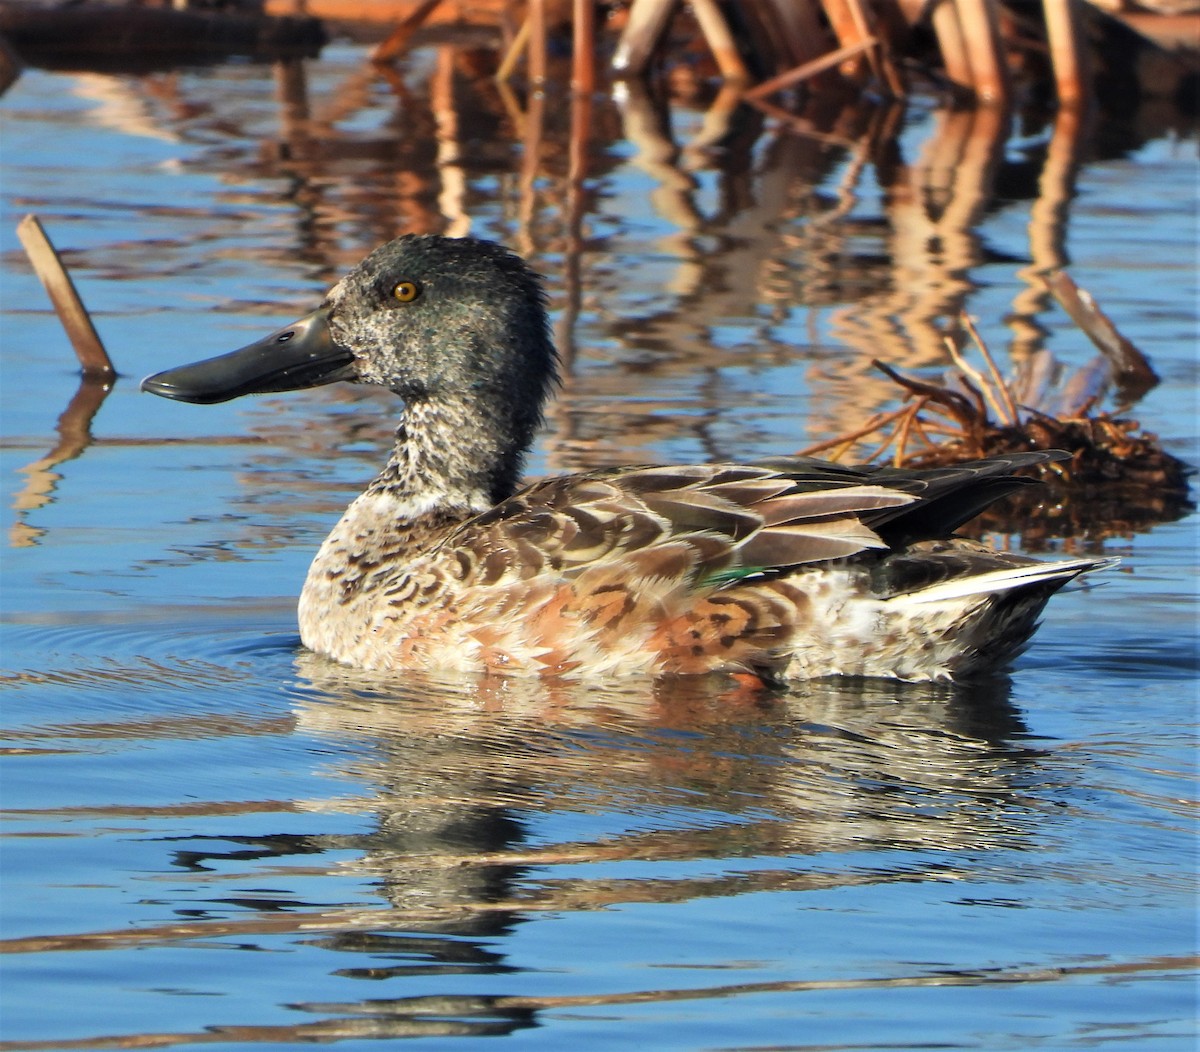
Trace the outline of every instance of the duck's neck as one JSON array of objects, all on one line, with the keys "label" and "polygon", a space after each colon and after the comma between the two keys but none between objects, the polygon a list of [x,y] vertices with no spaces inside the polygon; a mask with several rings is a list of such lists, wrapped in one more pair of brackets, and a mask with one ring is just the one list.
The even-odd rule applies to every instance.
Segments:
[{"label": "duck's neck", "polygon": [[500,406],[418,400],[407,404],[396,434],[396,445],[385,468],[368,487],[367,494],[387,496],[405,509],[404,517],[412,519],[428,515],[467,516],[483,512],[513,494],[519,481],[526,449],[532,438],[532,426],[521,426]]}]

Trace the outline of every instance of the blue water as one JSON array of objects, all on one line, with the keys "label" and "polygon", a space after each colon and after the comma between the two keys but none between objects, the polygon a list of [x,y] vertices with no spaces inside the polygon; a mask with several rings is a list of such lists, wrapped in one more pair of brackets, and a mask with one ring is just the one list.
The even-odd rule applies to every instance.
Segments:
[{"label": "blue water", "polygon": [[[897,141],[908,175],[871,164],[865,122],[840,127],[833,143],[754,124],[719,151],[683,152],[672,168],[642,135],[631,104],[600,101],[579,220],[581,287],[574,289],[566,158],[549,146],[534,181],[521,181],[519,137],[485,91],[459,85],[467,166],[436,165],[425,108],[431,53],[419,53],[402,103],[378,81],[356,95],[364,51],[336,44],[307,69],[314,114],[332,121],[288,143],[269,68],[241,64],[139,78],[25,72],[4,97],[2,406],[4,751],[2,1031],[6,1048],[367,1043],[401,1037],[442,1049],[494,1036],[517,1048],[794,1049],[1193,1049],[1196,1037],[1196,516],[1140,530],[1049,540],[1052,550],[1100,550],[1124,558],[1120,569],[1057,599],[1010,681],[964,689],[827,682],[752,701],[719,684],[613,684],[610,690],[373,677],[330,668],[298,647],[293,605],[312,551],[378,461],[395,419],[391,396],[335,387],[204,408],[139,395],[142,374],[242,345],[303,312],[363,253],[399,231],[461,226],[521,247],[548,276],[560,342],[576,347],[573,372],[531,460],[535,474],[598,463],[787,453],[851,427],[895,398],[870,357],[915,370],[939,365],[935,326],[946,310],[969,309],[1002,364],[1034,342],[1074,369],[1094,354],[1084,336],[1031,282],[1029,170],[1037,173],[1050,132],[1026,127],[994,145],[988,172],[941,168],[951,119],[926,99],[910,106]],[[1073,274],[1164,377],[1132,414],[1176,455],[1197,464],[1196,138],[1172,128],[1113,127],[1084,148],[1061,240]],[[60,448],[56,423],[78,387],[71,351],[15,240],[15,222],[37,211],[65,256],[122,376],[90,422],[91,440]],[[676,105],[672,135],[683,146],[701,131],[700,112]],[[905,178],[931,196],[928,210],[906,204]],[[912,250],[936,236],[941,259]]]}]

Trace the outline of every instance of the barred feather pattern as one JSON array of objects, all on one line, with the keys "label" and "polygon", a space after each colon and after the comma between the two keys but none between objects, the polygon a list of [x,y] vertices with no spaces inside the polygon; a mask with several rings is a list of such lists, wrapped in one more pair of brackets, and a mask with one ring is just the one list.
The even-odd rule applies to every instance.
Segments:
[{"label": "barred feather pattern", "polygon": [[1038,611],[1052,592],[1081,568],[1024,587],[1017,603],[1003,590],[926,607],[902,599],[949,577],[1003,571],[1035,562],[955,540],[891,547],[882,534],[902,529],[905,511],[971,485],[972,471],[930,480],[913,474],[875,478],[872,472],[795,458],[761,464],[631,468],[555,478],[528,487],[483,513],[410,507],[381,480],[353,503],[317,554],[300,601],[301,634],[306,646],[348,664],[377,670],[433,669],[555,675],[750,673],[773,680],[847,673],[925,679],[954,676],[1009,659],[1034,629]]}]

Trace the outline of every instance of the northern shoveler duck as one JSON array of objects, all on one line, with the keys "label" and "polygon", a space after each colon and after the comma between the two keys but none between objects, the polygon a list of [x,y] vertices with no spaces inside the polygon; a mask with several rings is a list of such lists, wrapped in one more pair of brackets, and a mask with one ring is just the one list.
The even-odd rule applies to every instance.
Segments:
[{"label": "northern shoveler duck", "polygon": [[449,670],[570,675],[741,673],[772,681],[839,675],[925,680],[956,678],[1002,668],[1024,647],[1046,602],[1065,583],[1109,561],[1084,558],[1048,563],[996,550],[952,533],[996,499],[1029,482],[1012,471],[1066,455],[1035,451],[934,470],[850,467],[795,456],[745,463],[626,467],[555,477],[519,489],[522,465],[558,372],[540,280],[522,259],[490,241],[409,235],[378,248],[331,289],[319,309],[240,351],[149,376],[144,391],[200,404],[344,381],[385,386],[405,402],[393,453],[382,471],[349,507],[317,553],[299,600],[299,624],[305,646],[346,664],[377,670]]}]

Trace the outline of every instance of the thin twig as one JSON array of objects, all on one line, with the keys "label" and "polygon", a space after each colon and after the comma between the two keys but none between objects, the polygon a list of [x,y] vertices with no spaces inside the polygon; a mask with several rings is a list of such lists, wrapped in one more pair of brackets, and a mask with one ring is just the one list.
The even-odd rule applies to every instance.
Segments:
[{"label": "thin twig", "polygon": [[946,407],[948,414],[958,421],[965,432],[977,426],[977,417],[983,410],[981,405],[978,411],[967,398],[957,392],[906,376],[877,359],[872,364],[894,381],[914,394],[925,394],[934,402]]},{"label": "thin twig", "polygon": [[495,75],[495,80],[500,83],[507,83],[529,41],[532,29],[531,19],[527,16],[520,27],[502,61]]},{"label": "thin twig", "polygon": [[921,396],[909,407],[909,411],[901,420],[896,432],[897,441],[894,462],[895,467],[902,467],[904,462],[904,453],[907,443],[909,434],[921,409],[928,401],[927,396]]},{"label": "thin twig", "polygon": [[907,411],[907,407],[903,407],[888,414],[878,413],[872,416],[862,428],[852,433],[812,445],[797,453],[798,456],[810,456],[828,449],[843,445],[848,441],[851,443],[877,431]]},{"label": "thin twig", "polygon": [[1003,378],[987,346],[980,336],[973,321],[967,313],[963,311],[960,315],[960,320],[978,348],[986,363],[994,381],[995,387],[1004,401],[1008,423],[1013,426],[1018,426],[1020,419],[1019,414],[1007,384]]},{"label": "thin twig", "polygon": [[936,450],[938,447],[936,443],[931,440],[927,432],[927,428],[931,426],[926,421],[916,417],[913,423],[913,428],[919,439],[931,450]]},{"label": "thin twig", "polygon": [[868,454],[864,459],[864,463],[869,463],[874,461],[881,456],[891,445],[896,437],[897,432],[894,428],[883,442]]},{"label": "thin twig", "polygon": [[872,36],[836,50],[759,84],[745,93],[745,98],[750,101],[756,101],[785,88],[800,82],[841,63],[841,62],[877,45],[878,40]]},{"label": "thin twig", "polygon": [[947,336],[943,339],[954,363],[964,375],[964,381],[968,378],[974,381],[978,388],[983,394],[988,405],[995,414],[997,418],[1003,420],[1005,415],[1001,406],[992,393],[991,386],[983,375],[966,362],[952,337]]}]

